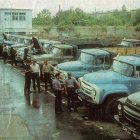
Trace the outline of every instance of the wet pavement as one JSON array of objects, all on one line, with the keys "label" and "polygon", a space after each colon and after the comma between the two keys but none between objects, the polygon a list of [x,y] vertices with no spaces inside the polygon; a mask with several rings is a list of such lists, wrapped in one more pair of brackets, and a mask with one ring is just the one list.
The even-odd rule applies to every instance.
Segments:
[{"label": "wet pavement", "polygon": [[97,130],[96,128],[83,124],[80,119],[76,119],[72,116],[77,116],[79,113],[72,113],[66,112],[58,114],[55,114],[54,107],[54,94],[49,92],[47,95],[43,90],[41,93],[32,93],[26,97],[24,94],[24,76],[21,70],[15,68],[8,64],[4,64],[0,60],[0,124],[1,122],[0,129],[0,140],[37,140],[93,140],[116,139],[109,136]]}]

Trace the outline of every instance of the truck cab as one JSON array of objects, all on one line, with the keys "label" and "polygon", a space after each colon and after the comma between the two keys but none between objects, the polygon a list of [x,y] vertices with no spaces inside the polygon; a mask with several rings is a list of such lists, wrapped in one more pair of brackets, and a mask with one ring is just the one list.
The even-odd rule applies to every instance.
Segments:
[{"label": "truck cab", "polygon": [[58,64],[55,68],[54,74],[55,73],[60,72],[61,74],[61,80],[65,80],[67,76],[67,72],[68,73],[70,72],[74,78],[75,77],[77,79],[82,76],[90,72],[97,71],[103,69],[109,69],[111,65],[113,57],[113,55],[107,51],[99,49],[82,49],[81,52],[80,56],[77,61],[66,62]]},{"label": "truck cab", "polygon": [[49,54],[37,55],[32,55],[31,58],[32,59],[36,60],[38,62],[36,63],[43,64],[45,60],[48,60],[50,64],[54,65],[58,65],[56,64],[61,63],[67,61],[71,61],[75,59],[76,55],[75,56],[76,46],[64,44],[57,44],[56,46],[55,44]]},{"label": "truck cab", "polygon": [[77,92],[79,97],[84,101],[85,101],[91,105],[92,107],[96,106],[101,108],[103,112],[104,117],[108,119],[112,119],[117,110],[116,108],[117,106],[117,99],[128,95],[140,90],[140,56],[136,55],[134,56],[119,56],[115,58],[112,66],[110,70],[108,70],[100,71],[84,75],[83,77],[79,78],[79,80],[81,87]]}]

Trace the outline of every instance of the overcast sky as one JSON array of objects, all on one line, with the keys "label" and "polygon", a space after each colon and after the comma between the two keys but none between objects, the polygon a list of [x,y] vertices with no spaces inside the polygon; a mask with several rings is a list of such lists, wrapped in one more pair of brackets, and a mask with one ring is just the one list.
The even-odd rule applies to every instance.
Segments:
[{"label": "overcast sky", "polygon": [[27,8],[28,9],[32,9],[33,11],[33,15],[34,15],[39,11],[42,9],[46,8],[50,10],[50,12],[54,14],[58,11],[59,7],[59,4],[62,10],[66,10],[73,7],[73,8],[77,8],[77,7],[82,9],[83,10],[87,12],[91,12],[96,10],[97,11],[109,11],[115,9],[121,9],[122,5],[124,4],[128,10],[133,9],[135,9],[140,8],[140,0],[0,0],[0,8],[14,8],[23,9]]}]

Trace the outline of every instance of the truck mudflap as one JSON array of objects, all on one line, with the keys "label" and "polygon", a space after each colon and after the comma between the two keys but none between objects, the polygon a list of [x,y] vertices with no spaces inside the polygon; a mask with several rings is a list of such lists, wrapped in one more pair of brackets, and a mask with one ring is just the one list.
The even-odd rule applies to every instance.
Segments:
[{"label": "truck mudflap", "polygon": [[[133,126],[127,122],[123,121],[125,120],[122,121],[120,120],[118,115],[115,115],[114,118],[115,122],[121,126],[123,130],[129,134],[130,135],[139,140],[140,140],[140,133],[138,132],[137,131],[138,128]],[[140,130],[140,127],[139,128]]]},{"label": "truck mudflap", "polygon": [[86,104],[86,105],[94,107],[93,106],[93,105],[97,105],[92,99],[92,98],[88,96],[81,91],[81,89],[77,89],[76,92],[77,96],[78,94],[78,99]]}]

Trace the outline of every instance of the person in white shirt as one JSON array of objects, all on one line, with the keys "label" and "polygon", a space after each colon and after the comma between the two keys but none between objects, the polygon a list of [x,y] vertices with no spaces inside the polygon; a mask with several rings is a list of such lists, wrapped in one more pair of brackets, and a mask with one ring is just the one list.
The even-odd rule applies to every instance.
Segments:
[{"label": "person in white shirt", "polygon": [[35,60],[33,60],[31,65],[30,66],[32,72],[32,76],[33,86],[34,91],[36,91],[36,88],[35,83],[37,83],[38,91],[39,93],[40,91],[40,68],[39,64],[37,64]]},{"label": "person in white shirt", "polygon": [[53,67],[50,63],[49,65],[47,60],[46,60],[43,65],[42,72],[44,80],[45,86],[45,91],[47,91],[47,83],[49,83],[52,90],[53,88],[52,87],[51,74],[53,70]]}]

